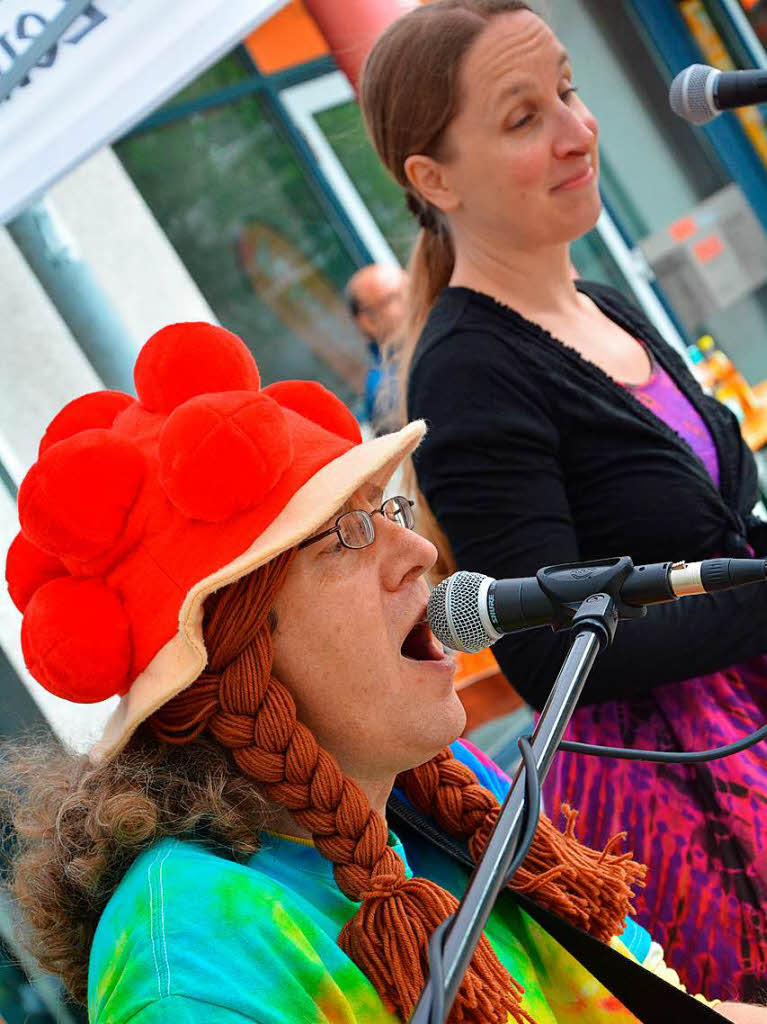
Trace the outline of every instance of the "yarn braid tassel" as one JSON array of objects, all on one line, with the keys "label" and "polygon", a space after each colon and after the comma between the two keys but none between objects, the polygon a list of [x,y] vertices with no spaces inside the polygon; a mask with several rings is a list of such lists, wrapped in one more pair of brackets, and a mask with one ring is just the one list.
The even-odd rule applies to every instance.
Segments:
[{"label": "yarn braid tassel", "polygon": [[[399,878],[379,875],[363,899],[358,912],[344,925],[339,940],[340,947],[356,964],[373,984],[388,1009],[406,1021],[411,1017],[428,975],[428,942],[435,928],[458,909],[458,901],[449,893],[425,878]],[[521,1004],[524,989],[506,972],[483,933],[467,970],[448,1018],[449,1024],[506,1024],[510,1017],[519,1024],[535,1024]]]},{"label": "yarn braid tassel", "polygon": [[[565,819],[565,830],[561,833],[546,816],[542,814],[530,850],[510,884],[514,890],[528,895],[560,916],[605,942],[624,931],[626,917],[636,912],[632,902],[635,886],[643,887],[647,867],[634,861],[632,852],[616,852],[627,835],[622,832],[611,837],[602,851],[595,850],[582,844],[575,835],[575,823],[579,813],[564,803],[560,809]],[[475,862],[481,855],[499,812],[490,812],[484,824],[469,839],[470,851]]]},{"label": "yarn braid tassel", "polygon": [[[511,889],[528,894],[538,903],[605,942],[624,931],[626,917],[635,911],[632,903],[634,886],[643,886],[647,867],[634,861],[632,854],[618,851],[626,833],[615,834],[600,852],[581,844],[575,834],[576,811],[564,804],[565,830],[561,833],[545,815],[541,815],[531,847],[510,884]],[[445,747],[431,760],[398,776],[397,782],[413,805],[452,836],[467,839],[470,854],[476,863],[481,857],[501,810],[497,797],[478,783],[475,773],[454,757],[450,747]]]}]

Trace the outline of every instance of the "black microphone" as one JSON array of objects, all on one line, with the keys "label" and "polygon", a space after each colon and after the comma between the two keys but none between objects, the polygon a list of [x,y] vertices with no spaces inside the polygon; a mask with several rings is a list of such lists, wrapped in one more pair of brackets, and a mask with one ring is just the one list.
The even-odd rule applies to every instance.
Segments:
[{"label": "black microphone", "polygon": [[706,124],[725,110],[757,104],[767,101],[767,70],[722,71],[709,66],[694,64],[680,72],[674,79],[670,87],[669,98],[671,108],[679,116],[697,125]]},{"label": "black microphone", "polygon": [[[427,611],[428,623],[436,639],[447,648],[472,653],[485,649],[506,634],[546,625],[561,625],[562,613],[560,606],[550,599],[545,590],[547,580],[556,581],[558,593],[575,607],[587,597],[600,591],[600,575],[610,571],[615,560],[611,562],[577,563],[546,567],[535,577],[497,580],[479,573],[460,571],[443,580],[430,595]],[[668,562],[634,566],[621,586],[619,599],[627,605],[637,607],[672,601],[681,597],[715,592],[767,580],[767,560],[718,558],[697,562]]]}]

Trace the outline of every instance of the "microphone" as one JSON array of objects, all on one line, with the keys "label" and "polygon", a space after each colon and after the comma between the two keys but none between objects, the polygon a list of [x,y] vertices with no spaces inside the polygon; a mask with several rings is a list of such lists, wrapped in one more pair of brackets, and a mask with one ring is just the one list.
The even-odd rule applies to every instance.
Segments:
[{"label": "microphone", "polygon": [[[599,592],[600,575],[613,566],[617,560],[590,563],[576,563],[546,567],[535,577],[497,580],[479,573],[459,571],[442,581],[431,593],[427,609],[428,623],[436,639],[446,647],[473,654],[491,645],[506,634],[547,625],[562,625],[562,608],[546,594],[547,583],[556,583],[557,592],[576,608],[586,597]],[[621,586],[620,598],[626,605],[638,607],[672,601],[682,597],[715,592],[767,580],[767,560],[718,558],[697,562],[668,562],[634,566]]]},{"label": "microphone", "polygon": [[694,64],[677,74],[670,87],[669,100],[673,112],[684,119],[698,125],[706,124],[725,110],[757,104],[767,100],[767,70],[721,71],[715,68],[699,64]]}]

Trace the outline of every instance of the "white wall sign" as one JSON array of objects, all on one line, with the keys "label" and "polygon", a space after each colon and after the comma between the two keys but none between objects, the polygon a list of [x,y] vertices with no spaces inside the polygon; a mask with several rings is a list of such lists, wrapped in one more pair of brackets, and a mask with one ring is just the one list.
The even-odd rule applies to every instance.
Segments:
[{"label": "white wall sign", "polygon": [[[225,53],[284,4],[287,0],[93,0],[63,33],[57,44],[46,52],[0,106],[0,223],[7,222],[41,194],[55,181],[92,152],[119,137]],[[65,0],[0,0],[0,77],[8,72],[15,62],[65,6]]]}]

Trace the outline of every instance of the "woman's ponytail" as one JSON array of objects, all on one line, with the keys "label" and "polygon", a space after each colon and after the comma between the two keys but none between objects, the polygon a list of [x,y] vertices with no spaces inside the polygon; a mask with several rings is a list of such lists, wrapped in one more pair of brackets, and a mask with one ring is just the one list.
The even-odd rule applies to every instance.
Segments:
[{"label": "woman's ponytail", "polygon": [[418,154],[445,160],[445,133],[460,109],[460,72],[466,53],[495,16],[531,8],[524,0],[433,0],[428,4],[416,7],[390,25],[377,40],[365,62],[360,81],[360,103],[369,136],[383,165],[404,191],[407,204],[421,226],[409,263],[410,289],[405,331],[406,340],[401,357],[403,374],[407,374],[415,345],[432,306],[452,275],[455,251],[445,215],[419,194],[407,177],[405,166],[408,157]]},{"label": "woman's ponytail", "polygon": [[[424,155],[440,161],[448,158],[445,133],[459,111],[461,95],[460,71],[467,52],[495,16],[532,8],[523,0],[431,0],[394,21],[379,37],[366,60],[360,80],[360,103],[368,133],[381,162],[396,182],[403,188],[407,205],[421,226],[410,258],[407,309],[397,350],[397,369],[401,392],[400,420],[408,422],[407,397],[409,375],[416,346],[430,312],[443,288],[450,283],[456,255],[450,229],[445,215],[418,193],[406,175],[405,164],[410,155]],[[417,529],[436,544],[440,557],[430,576],[434,583],[454,571],[454,560],[450,547],[423,497],[418,494],[412,462],[409,458],[403,468],[403,487],[417,499]]]},{"label": "woman's ponytail", "polygon": [[438,220],[434,229],[422,227],[417,236],[408,267],[409,284],[408,289],[407,316],[405,331],[407,342],[402,355],[403,369],[408,370],[413,350],[431,309],[440,293],[449,283],[454,264],[454,251],[449,229]]}]

